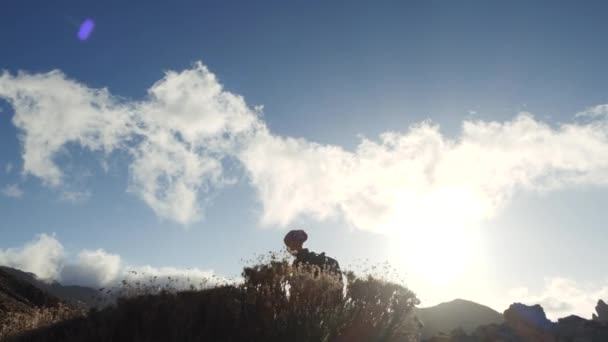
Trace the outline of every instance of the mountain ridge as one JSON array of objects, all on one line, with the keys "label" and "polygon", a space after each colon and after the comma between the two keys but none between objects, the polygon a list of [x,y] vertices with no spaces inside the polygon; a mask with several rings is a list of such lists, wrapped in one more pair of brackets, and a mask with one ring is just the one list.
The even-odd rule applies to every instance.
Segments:
[{"label": "mountain ridge", "polygon": [[478,326],[493,324],[501,324],[504,320],[503,315],[490,307],[468,300],[458,298],[451,301],[440,303],[434,306],[422,308],[416,308],[415,312],[417,316],[422,323],[422,338],[427,339],[436,335],[443,333],[447,334],[459,328],[468,333],[473,332]]},{"label": "mountain ridge", "polygon": [[98,306],[102,297],[98,291],[89,287],[74,285],[63,285],[57,281],[47,282],[38,278],[35,274],[14,268],[4,266],[0,266],[0,271],[2,271],[21,281],[29,284],[56,297],[66,303],[75,306],[86,308]]}]

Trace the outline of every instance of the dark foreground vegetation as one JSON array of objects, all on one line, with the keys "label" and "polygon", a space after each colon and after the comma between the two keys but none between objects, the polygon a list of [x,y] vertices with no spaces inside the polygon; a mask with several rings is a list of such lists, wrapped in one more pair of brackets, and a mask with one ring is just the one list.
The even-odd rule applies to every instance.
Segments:
[{"label": "dark foreground vegetation", "polygon": [[[554,322],[547,319],[542,307],[513,304],[502,315],[477,303],[458,300],[423,309],[414,308],[420,303],[412,291],[401,285],[371,276],[358,276],[348,271],[342,279],[314,270],[293,268],[285,259],[273,256],[245,269],[239,282],[214,282],[213,286],[179,291],[172,279],[159,284],[152,279],[148,282],[123,282],[119,287],[97,291],[103,295],[101,302],[112,304],[88,309],[70,302],[71,296],[63,297],[61,291],[52,292],[25,274],[0,268],[0,341],[280,341],[335,341],[339,342],[388,341],[415,341],[470,342],[493,341],[513,342],[524,341],[556,341],[597,342],[608,341],[608,305],[599,300],[592,320],[571,315]],[[81,289],[77,289],[77,298],[83,297]],[[387,270],[381,269],[378,273],[385,275]]]},{"label": "dark foreground vegetation", "polygon": [[116,304],[100,309],[93,309],[89,312],[71,313],[63,320],[54,319],[39,325],[39,329],[27,330],[40,322],[25,325],[16,329],[5,329],[5,339],[15,341],[414,341],[419,339],[417,322],[412,313],[414,308],[419,302],[414,293],[402,285],[380,280],[371,276],[359,277],[352,273],[346,273],[343,281],[331,275],[312,270],[295,269],[285,260],[275,259],[244,269],[242,282],[235,285],[221,285],[204,290],[172,291],[161,290],[157,293],[132,296],[118,299]]}]

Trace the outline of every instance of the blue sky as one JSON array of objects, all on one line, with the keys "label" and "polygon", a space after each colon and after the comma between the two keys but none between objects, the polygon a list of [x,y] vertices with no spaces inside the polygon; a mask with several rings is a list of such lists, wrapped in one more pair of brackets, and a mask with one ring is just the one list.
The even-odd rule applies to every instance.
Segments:
[{"label": "blue sky", "polygon": [[[35,84],[50,70],[60,70],[63,75],[52,80],[57,87],[76,83],[86,89],[107,88],[114,105],[128,108],[151,101],[147,91],[171,69],[186,88],[191,84],[185,77],[201,61],[229,93],[243,96],[248,118],[256,117],[263,130],[250,128],[229,142],[247,146],[244,150],[213,152],[222,155],[224,185],[213,182],[210,190],[195,191],[203,216],[184,224],[144,199],[143,181],[134,185],[133,159],[138,139],[122,141],[105,153],[68,139],[51,158],[64,176],[60,185],[50,185],[41,172],[24,168],[25,149],[18,136],[35,137],[35,122],[58,126],[54,111],[41,111],[42,119],[15,127],[15,107],[8,101],[0,101],[0,185],[5,195],[0,198],[0,262],[36,270],[42,263],[27,263],[24,244],[47,243],[36,234],[48,234],[64,248],[60,263],[82,263],[81,251],[103,251],[93,263],[106,265],[105,255],[120,256],[120,267],[135,266],[194,268],[230,275],[238,275],[243,261],[258,253],[280,249],[283,234],[292,226],[309,230],[311,250],[325,251],[346,265],[361,259],[392,262],[426,304],[463,296],[499,308],[514,299],[542,302],[554,315],[575,311],[588,316],[596,295],[608,296],[607,268],[600,262],[608,236],[603,223],[608,218],[601,205],[606,197],[605,131],[602,125],[608,102],[604,14],[606,5],[601,2],[555,4],[550,2],[512,2],[502,4],[473,1],[453,3],[431,1],[364,3],[206,2],[66,2],[9,1],[2,5],[0,68],[8,73],[0,84],[0,97],[11,101],[10,89],[25,89],[16,73],[23,70]],[[408,153],[412,138],[422,136],[442,152],[432,152],[459,176],[484,165],[507,165],[482,184],[438,171],[432,176],[450,184],[446,196],[440,185],[418,190]],[[446,221],[405,213],[394,202],[407,200],[390,189],[399,188],[425,197],[411,201],[437,203],[431,216],[447,216]],[[78,26],[89,17],[97,23],[88,41],[77,40]],[[338,175],[318,183],[309,165],[326,165]],[[390,208],[389,225],[382,214],[357,205],[374,202]],[[398,149],[378,136],[391,131],[404,138]],[[540,138],[544,143],[522,145],[529,132],[545,131]],[[497,134],[482,134],[483,124],[495,121],[500,125]],[[449,144],[466,149],[468,143],[495,150],[451,150]],[[443,267],[463,269],[462,274],[441,277]],[[277,157],[262,143],[271,141],[284,155]],[[30,95],[32,102],[45,98],[45,86]],[[475,123],[470,135],[463,134],[463,121]],[[363,151],[361,144],[364,138],[379,145]],[[520,112],[531,112],[531,121],[516,121]],[[416,252],[395,252],[413,245],[424,246]],[[409,130],[426,122],[437,129]],[[457,216],[463,227],[447,229]],[[562,123],[572,125],[572,135],[560,129]],[[288,186],[294,191],[284,199],[281,189]],[[464,250],[474,250],[470,256],[454,258]],[[352,163],[360,166],[344,171],[335,171]],[[381,197],[361,195],[371,188]],[[326,189],[331,200],[318,196]],[[364,167],[363,160],[379,162]],[[175,114],[161,111],[160,118]],[[193,77],[209,75],[199,70]],[[384,168],[381,159],[395,168]],[[148,120],[145,112],[136,120]]]}]

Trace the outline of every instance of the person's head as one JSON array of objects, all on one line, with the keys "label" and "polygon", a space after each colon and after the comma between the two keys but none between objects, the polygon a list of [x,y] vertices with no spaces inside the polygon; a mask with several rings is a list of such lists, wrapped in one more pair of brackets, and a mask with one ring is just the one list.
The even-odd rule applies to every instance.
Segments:
[{"label": "person's head", "polygon": [[303,244],[307,239],[307,235],[305,231],[301,230],[292,230],[287,233],[284,239],[284,242],[287,247],[288,251],[292,254],[297,254],[303,248]]}]

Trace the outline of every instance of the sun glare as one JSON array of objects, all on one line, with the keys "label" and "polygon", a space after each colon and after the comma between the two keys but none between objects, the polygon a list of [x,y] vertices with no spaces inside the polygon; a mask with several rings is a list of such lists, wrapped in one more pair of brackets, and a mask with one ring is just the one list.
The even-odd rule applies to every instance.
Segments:
[{"label": "sun glare", "polygon": [[424,194],[403,194],[400,198],[398,207],[399,211],[393,214],[388,227],[391,237],[390,258],[396,265],[407,273],[408,277],[426,285],[436,287],[448,286],[462,277],[466,271],[470,271],[475,265],[480,253],[480,244],[478,232],[478,223],[483,214],[483,202],[469,190],[460,188],[443,188]]}]

